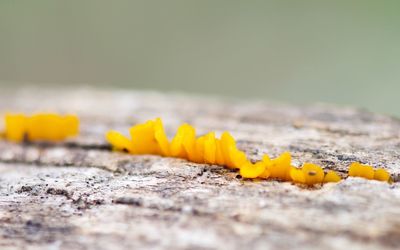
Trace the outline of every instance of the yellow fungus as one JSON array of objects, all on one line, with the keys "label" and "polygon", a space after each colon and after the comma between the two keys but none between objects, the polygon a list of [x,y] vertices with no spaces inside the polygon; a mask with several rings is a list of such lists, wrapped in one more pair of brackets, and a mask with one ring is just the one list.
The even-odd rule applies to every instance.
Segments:
[{"label": "yellow fungus", "polygon": [[216,150],[217,150],[215,134],[213,131],[205,136],[204,145],[204,159],[205,163],[211,164],[215,164],[216,162]]},{"label": "yellow fungus", "polygon": [[[112,145],[114,149],[128,152],[132,154],[154,154],[158,155],[182,158],[198,163],[216,164],[239,170],[241,175],[245,178],[261,178],[265,179],[272,178],[278,179],[284,181],[291,181],[308,185],[313,185],[318,183],[337,182],[341,180],[340,176],[334,171],[328,171],[325,176],[323,169],[319,166],[311,163],[304,163],[301,168],[292,167],[290,152],[285,152],[274,159],[270,159],[269,155],[264,155],[261,161],[252,164],[248,159],[245,153],[237,148],[235,139],[227,132],[223,132],[220,139],[216,137],[214,131],[197,138],[195,129],[190,124],[184,124],[179,127],[174,137],[169,141],[164,129],[161,119],[157,118],[156,120],[136,125],[130,128],[131,139],[127,138],[117,131],[109,131],[106,135],[106,140]],[[48,115],[45,117],[34,117],[30,121],[26,121],[24,116],[15,115],[7,117],[6,121],[16,129],[6,132],[6,137],[14,141],[23,140],[27,134],[30,139],[41,138],[61,138],[64,134],[59,130],[53,127],[46,127],[47,134],[40,130],[36,129],[43,120],[52,121],[51,124],[61,124],[59,120],[53,115]],[[389,181],[390,177],[389,173],[382,169],[374,170],[371,166],[363,165],[359,163],[353,163],[349,169],[349,176],[356,176],[384,181]],[[73,123],[73,117],[65,117],[65,121]],[[75,130],[67,130],[66,134],[73,134]]]},{"label": "yellow fungus", "polygon": [[195,162],[200,163],[205,163],[204,156],[204,148],[205,136],[200,136],[200,137],[196,139],[195,144],[195,150],[196,154],[195,158]]},{"label": "yellow fungus", "polygon": [[232,163],[234,168],[239,168],[247,162],[248,162],[247,157],[245,153],[239,150],[235,147],[236,148],[230,148],[230,159]]},{"label": "yellow fungus", "polygon": [[130,128],[131,140],[125,137],[121,134],[115,131],[111,131],[106,134],[106,139],[115,149],[128,151],[133,154],[154,154],[182,158],[199,163],[218,164],[227,166],[231,168],[238,168],[248,162],[246,154],[237,148],[235,140],[228,132],[223,132],[221,139],[217,139],[214,132],[196,138],[195,128],[185,123],[179,127],[176,134],[170,142],[167,137],[164,130],[161,119],[157,118],[156,120],[136,125]]},{"label": "yellow fungus", "polygon": [[[239,169],[241,175],[245,178],[274,178],[285,181],[291,181],[308,185],[313,185],[318,183],[339,182],[342,178],[335,172],[330,170],[325,175],[322,168],[315,164],[305,162],[301,168],[292,167],[291,162],[291,156],[289,152],[285,152],[276,158],[271,160],[268,155],[264,155],[262,160],[255,163],[251,163],[244,152],[237,148],[235,139],[227,132],[223,132],[220,139],[216,138],[215,133],[211,132],[197,138],[195,129],[188,124],[184,124],[179,127],[175,136],[169,141],[160,118],[130,127],[130,139],[116,131],[110,131],[104,136],[114,149],[134,154],[152,154],[183,158],[194,162],[223,165],[230,168]],[[79,120],[77,116],[71,115],[62,116],[57,114],[47,113],[41,113],[28,116],[21,114],[5,114],[5,130],[0,133],[0,137],[14,142],[43,140],[48,141],[60,141],[79,133]],[[367,178],[366,179],[390,182],[390,174],[382,168],[375,169],[371,166],[355,162],[349,166],[348,176]]]},{"label": "yellow fungus", "polygon": [[386,181],[386,182],[390,181],[390,175],[385,169],[379,168],[380,169],[376,169],[374,173],[374,180],[382,181]]},{"label": "yellow fungus", "polygon": [[374,171],[373,167],[368,165],[364,165],[358,162],[355,162],[351,164],[349,168],[348,175],[354,177],[360,177],[371,180],[374,178]]},{"label": "yellow fungus", "polygon": [[27,119],[25,115],[21,114],[6,114],[5,117],[5,138],[10,141],[19,142],[23,141],[26,135],[26,129],[27,125],[26,121]]},{"label": "yellow fungus", "polygon": [[268,155],[264,155],[263,159],[262,160],[266,165],[266,170],[268,170],[271,178],[276,178],[285,181],[289,181],[292,179],[290,175],[291,167],[291,156],[289,152],[285,152],[280,155],[280,156],[276,158],[271,160]]},{"label": "yellow fungus", "polygon": [[235,168],[238,166],[235,166],[231,159],[231,148],[234,148],[235,146],[235,141],[231,135],[227,132],[223,132],[221,136],[221,145],[222,151],[221,149],[225,162],[226,166],[230,168]]},{"label": "yellow fungus", "polygon": [[225,165],[224,154],[223,156],[222,147],[221,140],[217,139],[216,138],[215,144],[216,142],[216,163],[219,165]]},{"label": "yellow fungus", "polygon": [[162,122],[160,118],[157,118],[154,123],[154,128],[155,132],[154,136],[159,146],[160,152],[161,152],[163,156],[169,156],[170,154],[170,147],[168,139],[163,126]]},{"label": "yellow fungus", "polygon": [[291,167],[290,171],[290,175],[293,181],[299,183],[310,185],[313,185],[318,183],[322,183],[324,179],[324,174],[323,169],[319,166],[315,164],[309,163],[304,163],[302,167],[303,168],[298,169],[300,168]]},{"label": "yellow fungus", "polygon": [[185,124],[181,126],[184,126],[185,135],[183,139],[182,144],[187,155],[189,160],[191,161],[195,161],[196,159],[196,152],[195,148],[196,138],[196,134],[195,129],[191,126],[187,124]]},{"label": "yellow fungus", "polygon": [[342,179],[341,178],[335,171],[329,170],[326,174],[323,180],[324,183],[333,182],[338,182]]},{"label": "yellow fungus", "polygon": [[175,136],[172,140],[170,146],[170,155],[174,157],[183,158],[187,158],[187,154],[185,149],[183,145],[184,138],[186,133],[186,128],[185,124],[179,127]]},{"label": "yellow fungus", "polygon": [[324,178],[324,173],[323,169],[319,166],[315,164],[309,163],[305,163],[302,168],[303,174],[304,172],[305,180],[306,184],[311,185],[319,183],[322,183]]},{"label": "yellow fungus", "polygon": [[[244,178],[256,178],[260,176],[265,170],[266,167],[264,163],[263,162],[259,162],[255,163],[254,164],[250,162],[247,162],[241,166],[240,169],[240,175]],[[266,178],[268,178],[267,176]]]},{"label": "yellow fungus", "polygon": [[149,121],[145,123],[135,126],[130,129],[131,139],[132,137],[133,152],[136,154],[161,154],[161,150],[159,146],[155,137],[154,121]]},{"label": "yellow fungus", "polygon": [[293,167],[291,167],[290,172],[291,179],[295,182],[300,183],[304,183],[306,182],[304,174],[302,170],[302,169],[297,168]]},{"label": "yellow fungus", "polygon": [[73,115],[65,115],[64,118],[65,126],[65,130],[66,136],[74,136],[79,134],[79,120],[77,116]]},{"label": "yellow fungus", "polygon": [[305,177],[305,183],[309,185],[317,184],[318,183],[322,183],[324,178],[324,172],[322,168],[318,165],[310,163],[304,163],[302,169],[303,172]]},{"label": "yellow fungus", "polygon": [[115,150],[119,150],[124,151],[131,153],[135,153],[134,152],[132,141],[120,133],[116,131],[108,131],[106,134],[106,139],[112,146]]},{"label": "yellow fungus", "polygon": [[264,173],[262,173],[257,177],[263,179],[268,179],[270,176],[270,172],[269,171],[265,169],[263,172]]},{"label": "yellow fungus", "polygon": [[31,116],[27,116],[23,114],[5,114],[5,129],[4,134],[6,139],[15,142],[20,142],[24,140],[35,141],[41,140],[48,141],[60,141],[78,134],[79,132],[79,118],[73,115],[68,115],[62,116],[57,114],[47,113],[39,113]]}]

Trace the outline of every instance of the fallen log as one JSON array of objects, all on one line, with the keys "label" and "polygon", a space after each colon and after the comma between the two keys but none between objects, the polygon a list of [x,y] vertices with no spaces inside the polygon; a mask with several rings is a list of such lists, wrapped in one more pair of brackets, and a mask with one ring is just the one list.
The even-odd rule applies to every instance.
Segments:
[{"label": "fallen log", "polygon": [[[257,101],[243,101],[191,96],[182,94],[88,89],[37,89],[33,88],[0,93],[0,111],[16,111],[28,113],[46,111],[77,114],[81,121],[81,135],[61,143],[42,143],[16,144],[0,140],[0,249],[41,249],[47,247],[57,247],[61,249],[128,249],[147,248],[182,249],[345,249],[400,249],[400,120],[350,107],[340,107],[318,104],[306,106],[296,106]],[[111,151],[103,136],[108,129],[126,131],[131,125],[162,116],[168,135],[173,135],[179,124],[186,122],[195,126],[199,133],[230,131],[238,141],[238,146],[253,160],[259,160],[265,152],[274,157],[287,150],[292,153],[294,163],[312,162],[345,175],[350,162],[358,161],[388,170],[394,180],[392,184],[349,177],[341,182],[307,188],[290,183],[271,180],[263,181],[243,180],[237,172],[219,166],[193,163],[178,159],[146,155],[137,156]]]}]

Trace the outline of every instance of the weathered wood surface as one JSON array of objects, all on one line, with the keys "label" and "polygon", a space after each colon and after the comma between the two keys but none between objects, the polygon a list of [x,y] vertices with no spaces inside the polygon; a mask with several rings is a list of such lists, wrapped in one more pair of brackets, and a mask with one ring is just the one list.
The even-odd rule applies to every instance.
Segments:
[{"label": "weathered wood surface", "polygon": [[273,181],[243,181],[236,173],[220,167],[189,163],[183,160],[153,156],[133,156],[110,151],[102,136],[110,128],[125,131],[133,124],[157,117],[163,118],[168,134],[172,135],[179,124],[186,121],[195,125],[199,133],[228,130],[238,139],[239,146],[253,159],[259,159],[264,152],[274,156],[283,151],[292,151],[295,163],[310,161],[321,164],[327,169],[333,169],[345,173],[349,162],[359,161],[388,169],[396,180],[400,173],[400,122],[392,118],[355,109],[318,105],[300,107],[248,101],[241,102],[176,95],[144,92],[85,90],[29,90],[0,93],[0,111],[52,111],[77,113],[81,117],[82,133],[80,137],[58,145],[20,145],[0,141],[0,249],[223,249],[400,249],[400,186],[397,182],[390,184],[356,178],[348,178],[340,183],[307,189],[288,183]]}]

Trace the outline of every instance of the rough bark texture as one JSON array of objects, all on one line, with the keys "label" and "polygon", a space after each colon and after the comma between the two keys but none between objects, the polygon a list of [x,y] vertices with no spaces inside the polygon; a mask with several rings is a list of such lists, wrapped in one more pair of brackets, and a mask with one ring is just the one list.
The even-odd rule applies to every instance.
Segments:
[{"label": "rough bark texture", "polygon": [[390,170],[395,181],[400,177],[400,122],[392,118],[355,109],[318,105],[300,107],[249,101],[242,102],[169,94],[142,92],[86,90],[54,90],[30,89],[0,94],[0,111],[52,111],[77,113],[81,118],[82,132],[80,137],[61,144],[34,144],[20,145],[0,141],[0,249],[136,249],[140,248],[185,249],[393,249],[400,249],[400,183],[391,184],[354,178],[349,178],[339,183],[310,188],[274,181],[243,181],[237,173],[221,167],[190,163],[184,160],[151,156],[134,156],[110,151],[103,138],[104,132],[111,128],[125,132],[133,124],[161,116],[170,136],[181,122],[189,122],[197,127],[199,133],[228,130],[238,139],[238,145],[253,159],[260,159],[264,152],[275,156],[284,151],[292,151],[295,164],[308,161],[320,164],[326,169],[333,169],[345,174],[349,162],[360,161]]}]

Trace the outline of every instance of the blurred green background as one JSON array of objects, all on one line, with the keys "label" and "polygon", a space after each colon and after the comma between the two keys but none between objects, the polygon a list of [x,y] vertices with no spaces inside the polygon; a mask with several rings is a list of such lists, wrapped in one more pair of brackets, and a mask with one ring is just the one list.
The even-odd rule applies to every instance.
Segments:
[{"label": "blurred green background", "polygon": [[205,0],[161,1],[95,1],[62,1],[52,0],[21,1],[1,0],[0,6],[0,88],[13,87],[26,84],[113,86],[166,91],[176,91],[229,96],[245,98],[270,99],[294,103],[325,102],[362,107],[374,111],[400,116],[400,1],[301,1],[297,0],[263,1],[209,1]]}]

